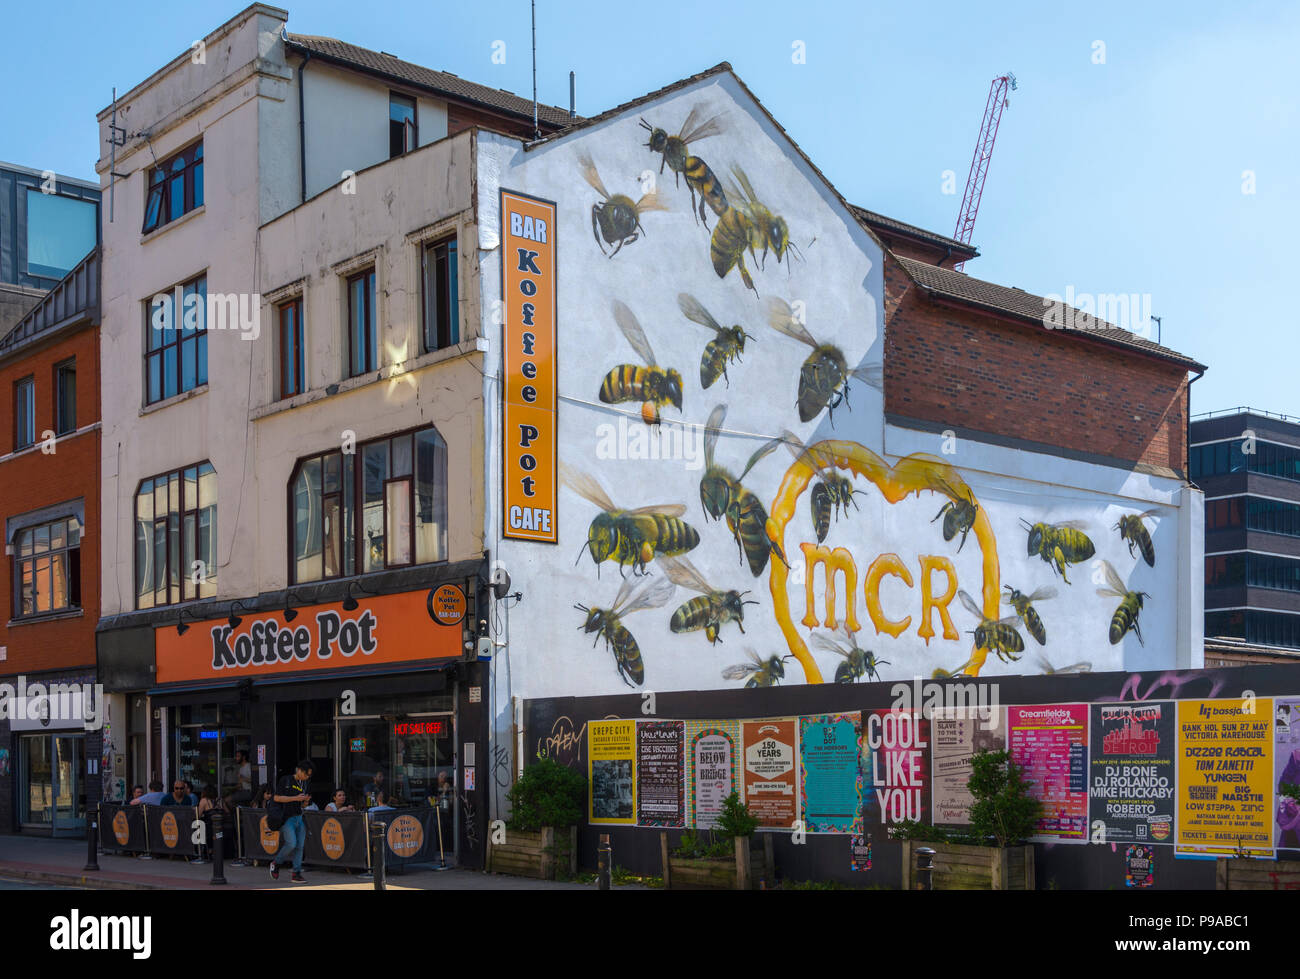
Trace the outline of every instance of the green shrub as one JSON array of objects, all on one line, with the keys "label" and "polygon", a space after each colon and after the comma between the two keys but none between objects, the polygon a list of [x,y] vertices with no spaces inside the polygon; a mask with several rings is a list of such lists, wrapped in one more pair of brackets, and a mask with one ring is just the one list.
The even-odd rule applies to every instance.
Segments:
[{"label": "green shrub", "polygon": [[1029,795],[1030,784],[1024,779],[1021,767],[1015,764],[1007,750],[990,751],[984,750],[973,755],[968,788],[975,800],[970,809],[971,833],[982,840],[994,839],[998,848],[1019,844],[1035,833],[1042,810],[1041,803]]},{"label": "green shrub", "polygon": [[752,816],[746,805],[741,802],[738,793],[733,792],[724,801],[717,825],[719,834],[730,839],[752,836],[758,825],[758,819]]},{"label": "green shrub", "polygon": [[584,817],[586,798],[586,778],[580,773],[549,758],[540,758],[537,762],[527,767],[507,793],[511,808],[511,815],[507,822],[508,828],[522,832],[535,832],[546,826],[565,828],[579,824]]},{"label": "green shrub", "polygon": [[713,859],[734,857],[734,840],[729,837],[724,837],[709,830],[697,832],[693,830],[685,830],[682,834],[678,845],[673,852],[676,856],[692,859]]}]

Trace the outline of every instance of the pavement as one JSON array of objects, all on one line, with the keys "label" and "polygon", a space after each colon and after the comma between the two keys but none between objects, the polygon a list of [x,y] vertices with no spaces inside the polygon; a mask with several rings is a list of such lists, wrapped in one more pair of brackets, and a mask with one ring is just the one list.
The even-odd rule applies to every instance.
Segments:
[{"label": "pavement", "polygon": [[[87,845],[85,839],[59,839],[22,835],[0,835],[0,876],[6,883],[75,888],[144,890],[374,890],[373,881],[339,870],[305,867],[306,883],[290,883],[290,872],[287,868],[276,882],[270,879],[267,866],[239,867],[224,863],[225,885],[211,885],[212,864],[194,865],[177,858],[157,857],[148,861],[111,852],[98,854],[99,871],[84,871],[87,860]],[[445,871],[408,867],[403,873],[389,872],[385,887],[389,890],[593,890],[596,884],[551,882],[457,868]]]}]

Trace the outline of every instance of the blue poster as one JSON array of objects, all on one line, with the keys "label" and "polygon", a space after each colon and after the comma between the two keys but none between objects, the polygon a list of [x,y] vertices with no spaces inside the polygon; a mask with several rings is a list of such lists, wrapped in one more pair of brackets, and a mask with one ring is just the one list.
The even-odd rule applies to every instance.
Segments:
[{"label": "blue poster", "polygon": [[800,763],[802,807],[807,832],[862,833],[862,801],[863,783],[860,760],[861,713],[818,715],[800,718]]}]

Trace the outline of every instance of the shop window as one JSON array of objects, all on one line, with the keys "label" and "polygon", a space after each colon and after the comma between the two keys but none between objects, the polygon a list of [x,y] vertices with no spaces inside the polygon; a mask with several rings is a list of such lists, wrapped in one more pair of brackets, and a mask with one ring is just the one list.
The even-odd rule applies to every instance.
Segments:
[{"label": "shop window", "polygon": [[14,609],[15,618],[36,616],[80,607],[80,523],[75,516],[19,530],[13,540],[16,595]]},{"label": "shop window", "polygon": [[217,587],[217,479],[214,468],[206,462],[143,480],[136,495],[135,574],[136,608],[143,609],[216,596]]},{"label": "shop window", "polygon": [[199,142],[185,149],[147,171],[148,190],[142,231],[146,233],[157,229],[204,204],[203,143]]}]

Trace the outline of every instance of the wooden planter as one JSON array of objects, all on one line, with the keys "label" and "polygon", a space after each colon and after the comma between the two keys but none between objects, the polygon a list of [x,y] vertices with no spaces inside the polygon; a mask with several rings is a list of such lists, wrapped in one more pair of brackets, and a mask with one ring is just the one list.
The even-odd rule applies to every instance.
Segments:
[{"label": "wooden planter", "polygon": [[1293,861],[1238,859],[1220,858],[1216,863],[1216,890],[1300,890],[1300,863]]},{"label": "wooden planter", "polygon": [[489,871],[554,881],[557,876],[575,876],[577,871],[577,828],[558,829],[545,827],[537,832],[526,832],[506,829],[506,843],[493,844],[489,835],[487,862]]},{"label": "wooden planter", "polygon": [[904,839],[902,859],[902,886],[905,891],[919,887],[916,871],[916,848],[928,847],[936,851],[933,860],[932,883],[935,890],[1036,890],[1034,847],[1029,844],[1004,848],[934,843]]},{"label": "wooden planter", "polygon": [[680,857],[671,853],[666,832],[660,832],[660,838],[663,882],[665,889],[708,889],[749,890],[758,889],[761,880],[772,886],[775,882],[771,834],[763,834],[763,847],[751,847],[751,837],[736,837],[734,858],[720,858],[702,859]]}]

